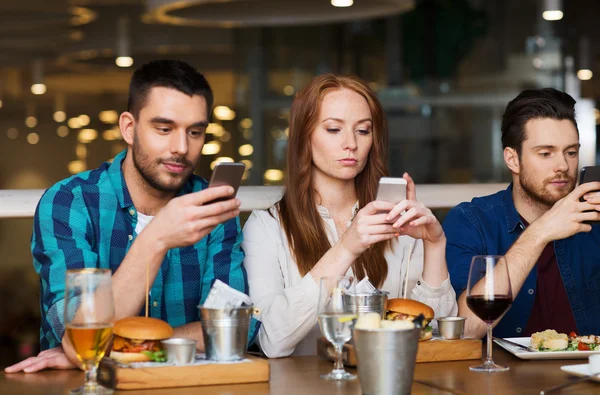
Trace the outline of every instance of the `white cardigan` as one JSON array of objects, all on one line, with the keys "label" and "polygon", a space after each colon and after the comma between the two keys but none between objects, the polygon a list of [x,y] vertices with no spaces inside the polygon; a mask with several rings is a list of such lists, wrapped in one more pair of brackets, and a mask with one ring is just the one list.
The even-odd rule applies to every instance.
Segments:
[{"label": "white cardigan", "polygon": [[[289,249],[286,235],[280,224],[278,212],[275,206],[267,210],[254,210],[243,228],[244,237],[242,245],[245,255],[244,265],[247,271],[249,284],[250,296],[255,306],[260,309],[260,318],[262,322],[257,341],[265,355],[272,358],[293,355],[315,355],[317,339],[321,335],[317,322],[317,309],[319,293],[319,286],[309,273],[302,277]],[[388,264],[388,274],[381,289],[390,292],[389,298],[402,297],[402,289],[410,255],[411,259],[406,297],[423,302],[434,309],[436,318],[457,314],[456,296],[448,278],[437,288],[431,287],[422,279],[423,261],[423,242],[406,236],[401,236],[393,240],[393,251],[386,251],[385,257]],[[339,241],[334,221],[329,215],[326,207],[318,206],[318,211],[323,219],[328,237],[332,245]],[[346,275],[353,276],[351,267]],[[358,204],[353,209],[353,213],[358,208]],[[409,248],[414,248],[411,256]]]}]

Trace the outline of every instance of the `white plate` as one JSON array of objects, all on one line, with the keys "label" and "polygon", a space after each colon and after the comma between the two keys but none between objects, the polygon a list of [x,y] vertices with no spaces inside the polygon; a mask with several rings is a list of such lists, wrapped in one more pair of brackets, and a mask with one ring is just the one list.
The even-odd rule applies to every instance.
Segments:
[{"label": "white plate", "polygon": [[[494,340],[495,343],[519,358],[529,360],[545,360],[568,359],[587,359],[591,355],[600,353],[600,350],[594,351],[555,351],[531,352],[525,351],[515,346],[512,346],[508,344]],[[518,337],[516,338],[507,338],[505,339],[525,346],[530,346],[531,337]]]},{"label": "white plate", "polygon": [[[592,373],[590,370],[590,365],[588,364],[580,364],[576,365],[571,365],[561,366],[561,370],[568,373],[573,374],[573,375],[583,377],[581,376],[586,376]],[[590,379],[591,380],[595,381],[600,382],[600,375],[597,375]]]}]

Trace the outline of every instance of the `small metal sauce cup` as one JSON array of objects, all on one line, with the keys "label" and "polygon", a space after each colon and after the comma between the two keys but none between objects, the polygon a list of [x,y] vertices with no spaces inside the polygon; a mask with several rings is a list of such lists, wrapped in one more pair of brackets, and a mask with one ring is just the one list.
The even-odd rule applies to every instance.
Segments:
[{"label": "small metal sauce cup", "polygon": [[456,339],[460,339],[463,337],[464,333],[465,317],[443,317],[437,319],[438,323],[439,332],[441,337],[448,340]]},{"label": "small metal sauce cup", "polygon": [[177,365],[189,365],[194,363],[195,359],[197,341],[183,338],[172,338],[161,341],[166,352],[167,362]]}]

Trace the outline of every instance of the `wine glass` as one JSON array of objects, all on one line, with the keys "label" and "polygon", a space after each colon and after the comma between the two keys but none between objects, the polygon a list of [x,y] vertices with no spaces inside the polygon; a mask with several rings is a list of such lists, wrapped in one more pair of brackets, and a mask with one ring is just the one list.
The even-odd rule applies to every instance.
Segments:
[{"label": "wine glass", "polygon": [[335,276],[331,277],[321,277],[320,286],[318,310],[318,320],[321,331],[328,341],[334,345],[336,355],[333,371],[320,377],[329,380],[351,380],[356,378],[356,376],[345,371],[342,359],[342,346],[352,338],[352,327],[353,321],[356,317],[354,303],[350,303],[348,298],[344,298],[344,294],[354,294],[354,282],[352,277],[344,276]]},{"label": "wine glass", "polygon": [[111,271],[102,269],[81,269],[77,270],[68,270],[66,276],[64,321],[66,328],[67,336],[84,368],[85,374],[85,380],[83,386],[70,392],[72,394],[112,394],[112,390],[99,385],[96,380],[98,364],[103,357],[110,342],[114,318],[114,310],[112,290]]},{"label": "wine glass", "polygon": [[471,370],[488,372],[507,371],[509,367],[501,366],[494,363],[492,359],[492,324],[503,316],[508,310],[512,304],[513,298],[506,258],[502,256],[473,256],[469,273],[467,292],[467,304],[474,314],[487,324],[487,356],[485,361],[482,365],[470,367]]}]

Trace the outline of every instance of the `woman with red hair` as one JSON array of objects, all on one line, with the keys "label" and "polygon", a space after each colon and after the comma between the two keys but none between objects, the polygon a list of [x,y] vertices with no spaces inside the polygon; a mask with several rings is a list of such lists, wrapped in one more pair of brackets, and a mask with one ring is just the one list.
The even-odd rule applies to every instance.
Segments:
[{"label": "woman with red hair", "polygon": [[259,346],[268,357],[316,354],[316,340],[319,336],[317,321],[317,307],[320,278],[326,276],[350,275],[359,280],[367,276],[376,287],[389,292],[391,298],[402,297],[404,280],[408,276],[407,297],[423,302],[434,309],[436,317],[457,314],[455,293],[450,284],[445,258],[445,235],[439,222],[428,208],[416,200],[415,184],[407,173],[403,176],[407,181],[407,199],[396,205],[375,199],[380,178],[387,175],[387,150],[388,132],[382,108],[377,98],[364,82],[354,77],[328,74],[316,77],[298,93],[291,107],[285,192],[281,200],[270,209],[253,211],[245,226],[243,247],[251,297],[256,307],[260,308],[262,325],[258,337]]}]

